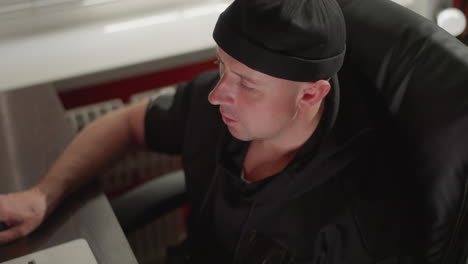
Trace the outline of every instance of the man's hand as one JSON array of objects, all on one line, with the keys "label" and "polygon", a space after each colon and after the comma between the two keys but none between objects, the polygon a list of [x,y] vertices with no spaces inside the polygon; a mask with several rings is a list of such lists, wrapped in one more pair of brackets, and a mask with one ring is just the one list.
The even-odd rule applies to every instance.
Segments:
[{"label": "man's hand", "polygon": [[3,195],[0,195],[0,221],[7,225],[7,229],[0,232],[0,244],[4,244],[6,243],[27,235],[37,228],[42,223],[46,216],[47,210],[46,197],[36,187],[25,191]]}]

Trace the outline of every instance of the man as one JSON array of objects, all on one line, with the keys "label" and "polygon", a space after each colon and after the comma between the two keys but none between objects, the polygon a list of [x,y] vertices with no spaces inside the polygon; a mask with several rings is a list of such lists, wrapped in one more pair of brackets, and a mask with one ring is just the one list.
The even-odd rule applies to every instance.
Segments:
[{"label": "man", "polygon": [[[345,22],[339,6],[334,0],[236,0],[219,18],[213,35],[217,45],[219,73],[207,73],[180,87],[169,110],[159,105],[157,100],[138,104],[116,111],[89,125],[78,135],[36,187],[23,192],[0,196],[0,219],[11,228],[0,233],[0,244],[28,234],[38,226],[66,195],[83,185],[132,147],[141,146],[157,151],[182,154],[191,213],[189,217],[189,236],[185,254],[187,263],[308,263],[396,263],[401,253],[398,221],[388,224],[387,214],[369,217],[370,213],[355,206],[360,197],[353,183],[372,175],[373,167],[367,164],[374,156],[372,145],[374,135],[368,123],[353,122],[359,107],[353,106],[359,96],[352,93],[352,98],[340,103],[339,85],[336,76],[343,62],[345,51]],[[393,202],[383,194],[379,194],[391,207]]]}]

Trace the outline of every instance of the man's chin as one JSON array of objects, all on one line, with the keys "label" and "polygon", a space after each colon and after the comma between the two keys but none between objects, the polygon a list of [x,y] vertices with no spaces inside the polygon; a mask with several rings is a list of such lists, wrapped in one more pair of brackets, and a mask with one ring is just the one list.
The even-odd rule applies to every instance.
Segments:
[{"label": "man's chin", "polygon": [[238,130],[232,127],[228,126],[228,129],[231,135],[235,138],[241,141],[251,141],[252,139],[253,138],[249,136],[245,134],[247,133],[242,133]]}]

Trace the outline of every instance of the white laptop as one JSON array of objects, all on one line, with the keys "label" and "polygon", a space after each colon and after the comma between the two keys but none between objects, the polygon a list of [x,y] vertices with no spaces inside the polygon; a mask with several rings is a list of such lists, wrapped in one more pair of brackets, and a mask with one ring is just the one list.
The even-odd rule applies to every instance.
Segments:
[{"label": "white laptop", "polygon": [[1,263],[0,264],[65,264],[98,264],[86,240],[84,239],[78,239],[72,241],[61,244],[50,248],[35,252],[31,254],[27,255]]}]

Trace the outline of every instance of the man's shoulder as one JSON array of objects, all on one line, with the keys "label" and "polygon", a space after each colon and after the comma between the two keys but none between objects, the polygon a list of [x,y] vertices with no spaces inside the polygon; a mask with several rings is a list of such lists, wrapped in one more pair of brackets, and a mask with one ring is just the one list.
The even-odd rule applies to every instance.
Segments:
[{"label": "man's shoulder", "polygon": [[212,87],[218,82],[219,78],[219,74],[217,70],[214,70],[210,71],[204,72],[194,77],[188,84],[190,86],[198,92],[206,92],[204,93],[211,91]]},{"label": "man's shoulder", "polygon": [[212,112],[218,108],[210,104],[208,100],[208,96],[211,91],[216,85],[219,79],[219,75],[218,71],[209,71],[198,75],[189,82],[183,85],[182,86],[183,91],[181,91],[184,95],[189,111],[189,117],[198,119],[201,117],[208,118],[207,112]]},{"label": "man's shoulder", "polygon": [[211,71],[206,71],[199,74],[193,78],[194,81],[205,82],[211,82],[216,80],[219,79],[219,74],[218,70],[209,70]]}]

